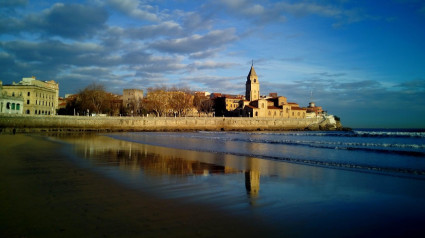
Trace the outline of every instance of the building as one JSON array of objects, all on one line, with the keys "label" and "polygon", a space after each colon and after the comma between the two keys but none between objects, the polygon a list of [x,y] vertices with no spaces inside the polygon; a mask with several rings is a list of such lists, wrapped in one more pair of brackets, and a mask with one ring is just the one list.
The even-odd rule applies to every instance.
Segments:
[{"label": "building", "polygon": [[18,83],[13,83],[10,85],[3,85],[3,92],[5,96],[9,97],[22,98],[23,102],[22,108],[24,114],[37,115],[55,115],[58,108],[59,86],[55,81],[43,81],[37,80],[34,76],[29,78],[24,78]]},{"label": "building", "polygon": [[22,114],[23,112],[23,108],[24,100],[22,96],[9,96],[1,89],[3,88],[2,81],[0,81],[0,113],[15,114]]},{"label": "building", "polygon": [[255,117],[287,118],[306,118],[306,108],[300,108],[298,104],[289,102],[287,102],[287,98],[282,96],[278,96],[277,93],[271,93],[266,97],[260,97],[260,84],[259,80],[254,68],[252,64],[252,66],[247,77],[246,86],[246,100],[240,102],[240,106],[237,111],[238,114],[242,116]]},{"label": "building", "polygon": [[223,115],[229,116],[229,112],[233,112],[239,108],[240,108],[241,102],[242,101],[244,101],[244,96],[242,95],[236,95],[218,94],[214,94],[217,96],[214,98],[216,115],[220,116]]},{"label": "building", "polygon": [[129,115],[137,115],[141,113],[141,103],[143,99],[144,95],[143,94],[143,90],[137,89],[124,89],[123,91],[122,102],[124,107]]},{"label": "building", "polygon": [[307,117],[311,118],[316,117],[320,117],[324,115],[324,111],[323,111],[322,107],[316,106],[314,102],[310,102],[308,107],[306,108],[307,116]]},{"label": "building", "polygon": [[259,100],[260,98],[260,87],[258,79],[258,77],[253,66],[252,64],[252,66],[249,73],[247,77],[246,86],[246,100],[251,101]]}]

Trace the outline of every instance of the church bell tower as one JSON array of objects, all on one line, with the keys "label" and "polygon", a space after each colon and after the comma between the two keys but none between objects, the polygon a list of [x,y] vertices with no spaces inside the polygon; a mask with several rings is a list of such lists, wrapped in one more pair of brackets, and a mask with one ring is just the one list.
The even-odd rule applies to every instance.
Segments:
[{"label": "church bell tower", "polygon": [[258,77],[254,69],[253,64],[252,65],[250,71],[247,77],[246,86],[246,100],[253,101],[258,100],[260,97],[260,88],[259,84]]}]

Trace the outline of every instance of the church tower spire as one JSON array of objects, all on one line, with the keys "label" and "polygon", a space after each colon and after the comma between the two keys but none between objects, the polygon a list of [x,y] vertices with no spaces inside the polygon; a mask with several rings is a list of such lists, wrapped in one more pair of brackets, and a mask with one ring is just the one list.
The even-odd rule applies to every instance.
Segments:
[{"label": "church tower spire", "polygon": [[252,61],[252,65],[251,68],[247,77],[246,86],[246,100],[253,101],[258,100],[260,97],[260,91],[258,77],[256,73]]}]

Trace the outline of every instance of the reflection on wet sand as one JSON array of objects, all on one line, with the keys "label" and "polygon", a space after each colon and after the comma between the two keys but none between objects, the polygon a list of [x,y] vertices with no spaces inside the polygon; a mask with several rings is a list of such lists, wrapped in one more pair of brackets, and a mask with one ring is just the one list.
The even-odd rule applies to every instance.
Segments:
[{"label": "reflection on wet sand", "polygon": [[260,185],[260,175],[259,171],[246,171],[245,174],[245,185],[248,195],[249,195],[253,198],[257,197],[259,193]]},{"label": "reflection on wet sand", "polygon": [[[245,164],[241,163],[241,159],[231,155],[193,151],[174,149],[118,140],[104,136],[94,135],[79,135],[78,137],[72,136],[63,136],[60,139],[73,145],[75,153],[79,156],[87,159],[97,166],[117,166],[122,170],[132,173],[142,172],[148,176],[203,176],[223,174],[232,174],[245,173],[245,187],[250,200],[258,196],[260,185],[260,175],[259,166],[262,160],[254,158],[246,158]],[[228,165],[236,165],[235,168]]]},{"label": "reflection on wet sand", "polygon": [[247,168],[250,169],[245,172],[245,185],[248,195],[252,198],[254,198],[258,196],[260,187],[260,172],[258,169],[259,160],[254,158],[247,158]]},{"label": "reflection on wet sand", "polygon": [[[130,142],[122,141],[102,136],[85,136],[74,138],[70,137],[61,139],[74,145],[74,151],[79,155],[89,160],[98,165],[119,166],[122,170],[137,171],[143,170],[144,173],[151,175],[205,175],[214,174],[241,173],[241,171],[225,166],[213,163],[208,157],[206,153],[201,153],[171,149],[163,147],[152,146]],[[203,158],[198,157],[203,155]]]}]

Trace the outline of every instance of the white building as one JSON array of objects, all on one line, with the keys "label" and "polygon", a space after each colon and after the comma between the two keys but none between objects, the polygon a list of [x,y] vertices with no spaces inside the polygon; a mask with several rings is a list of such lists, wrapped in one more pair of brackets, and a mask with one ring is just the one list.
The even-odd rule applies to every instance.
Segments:
[{"label": "white building", "polygon": [[22,114],[23,112],[23,108],[24,100],[22,96],[7,96],[3,91],[2,81],[0,81],[0,113],[11,114]]}]

